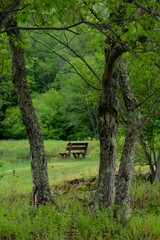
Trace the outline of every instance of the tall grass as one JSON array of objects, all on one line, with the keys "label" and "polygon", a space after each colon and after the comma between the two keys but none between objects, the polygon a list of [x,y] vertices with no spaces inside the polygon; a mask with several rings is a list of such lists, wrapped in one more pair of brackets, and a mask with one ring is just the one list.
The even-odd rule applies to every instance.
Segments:
[{"label": "tall grass", "polygon": [[133,214],[132,218],[124,225],[118,222],[113,217],[110,211],[104,210],[91,212],[90,209],[81,202],[75,199],[71,199],[66,205],[57,210],[54,206],[49,204],[35,209],[29,205],[29,202],[26,198],[18,197],[14,202],[1,200],[0,211],[1,212],[0,219],[0,240],[6,239],[29,240],[35,239],[56,240],[105,240],[118,240],[122,239],[127,240],[136,240],[140,239],[149,240],[156,240],[160,239],[159,219],[160,215],[149,213],[146,215],[141,215],[141,210],[139,210],[139,215]]}]

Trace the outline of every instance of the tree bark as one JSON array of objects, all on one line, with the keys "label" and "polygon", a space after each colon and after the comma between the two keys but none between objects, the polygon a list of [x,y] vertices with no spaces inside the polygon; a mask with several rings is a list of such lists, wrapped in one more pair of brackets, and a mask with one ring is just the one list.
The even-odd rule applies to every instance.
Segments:
[{"label": "tree bark", "polygon": [[12,0],[6,5],[8,6],[4,7],[1,1],[1,5],[3,6],[1,10],[3,11],[1,12],[0,13],[0,29],[3,29],[10,20],[14,13],[18,10],[21,3],[21,0]]},{"label": "tree bark", "polygon": [[[23,50],[21,46],[21,39],[20,35],[19,30],[12,30],[8,31],[6,30],[9,41],[12,57],[12,75],[15,92],[17,97],[18,105],[20,109],[22,117],[26,130],[29,140],[30,145],[31,163],[31,167],[33,183],[33,196],[35,205],[42,204],[48,202],[54,202],[53,198],[50,191],[48,177],[47,165],[47,161],[45,156],[43,138],[39,124],[37,118],[34,107],[33,106],[32,101],[27,84],[26,75],[25,63],[24,54]],[[12,20],[8,23],[7,27],[17,27],[17,22]]]},{"label": "tree bark", "polygon": [[156,172],[154,180],[154,183],[160,183],[160,149],[159,147],[158,153],[156,167]]},{"label": "tree bark", "polygon": [[[115,181],[115,172],[116,150],[116,137],[118,122],[118,108],[117,87],[116,68],[117,59],[124,53],[124,49],[119,49],[113,42],[108,49],[105,49],[105,68],[102,80],[102,85],[100,105],[98,110],[99,114],[99,124],[100,146],[100,162],[99,171],[98,188],[95,195],[95,205],[98,205],[100,207],[106,207],[110,206],[113,202],[114,197]],[[109,42],[107,38],[107,45]]]},{"label": "tree bark", "polygon": [[130,189],[132,172],[134,164],[136,149],[141,128],[140,111],[140,110],[137,106],[137,102],[134,96],[131,85],[130,84],[126,63],[123,59],[119,67],[119,81],[120,87],[123,97],[127,113],[126,126],[127,130],[120,163],[117,184],[116,183],[115,203],[116,207],[117,205],[116,213],[120,214],[120,216],[125,220],[128,216],[130,208]]}]

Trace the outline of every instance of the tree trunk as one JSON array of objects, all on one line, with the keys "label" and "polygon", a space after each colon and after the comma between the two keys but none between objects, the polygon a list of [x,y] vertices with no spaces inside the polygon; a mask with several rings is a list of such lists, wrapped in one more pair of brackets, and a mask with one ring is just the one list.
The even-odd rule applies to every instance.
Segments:
[{"label": "tree trunk", "polygon": [[[26,130],[29,140],[30,145],[31,163],[31,167],[33,183],[33,191],[34,203],[35,205],[42,204],[48,202],[54,202],[50,192],[48,177],[47,166],[47,162],[44,151],[44,147],[43,138],[37,118],[34,107],[33,106],[32,101],[27,84],[26,75],[25,63],[24,54],[23,50],[21,46],[21,39],[20,35],[19,30],[6,30],[8,37],[12,55],[12,72],[13,82],[18,103]],[[11,19],[7,27],[17,27],[17,23]]]},{"label": "tree trunk", "polygon": [[[118,58],[123,54],[124,50],[118,48],[115,43],[110,44],[110,49],[105,48],[105,69],[102,80],[102,88],[101,99],[98,111],[99,111],[99,124],[100,146],[100,161],[99,172],[98,187],[97,191],[95,195],[95,205],[98,205],[100,207],[106,207],[110,206],[113,202],[114,197],[115,179],[115,172],[116,150],[116,137],[118,122],[118,109],[117,86],[117,79],[115,75],[116,71],[116,63]],[[107,39],[107,44],[109,43]]]},{"label": "tree trunk", "polygon": [[156,172],[154,180],[154,183],[160,183],[160,149],[159,147],[158,153],[156,167]]},{"label": "tree trunk", "polygon": [[125,220],[128,216],[130,208],[130,189],[132,172],[134,164],[136,149],[141,128],[140,111],[138,107],[137,106],[137,102],[134,96],[130,83],[127,69],[126,62],[122,61],[119,67],[119,79],[120,87],[123,97],[127,113],[126,125],[127,129],[124,146],[123,149],[121,159],[119,170],[117,183],[116,185],[115,204],[117,207],[116,215],[118,211],[118,213]]},{"label": "tree trunk", "polygon": [[152,156],[152,152],[153,154],[151,146],[149,150],[147,149],[147,145],[145,141],[143,141],[143,140],[140,136],[140,143],[143,149],[145,156],[151,172],[150,178],[150,182],[153,183],[155,176],[156,173],[154,163],[155,165],[155,160],[153,163]]}]

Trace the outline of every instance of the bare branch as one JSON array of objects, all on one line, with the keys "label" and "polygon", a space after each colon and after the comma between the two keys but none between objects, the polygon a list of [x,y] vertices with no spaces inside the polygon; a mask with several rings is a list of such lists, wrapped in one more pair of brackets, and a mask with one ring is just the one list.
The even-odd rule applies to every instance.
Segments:
[{"label": "bare branch", "polygon": [[85,65],[95,77],[100,83],[101,81],[100,79],[93,69],[83,57],[79,54],[72,48],[67,44],[63,42],[54,36],[48,33],[48,36],[52,37],[54,39],[62,45],[66,47],[66,48],[70,50],[70,52],[71,52],[85,64]]},{"label": "bare branch", "polygon": [[70,65],[74,70],[77,74],[78,75],[82,78],[87,85],[88,86],[94,89],[99,91],[101,89],[99,89],[87,82],[87,81],[83,76],[76,68],[72,63],[61,55],[55,51],[50,47],[43,42],[41,41],[36,40],[38,39],[34,39],[32,36],[32,39],[36,42],[41,44],[47,48],[53,53],[58,56],[58,57],[62,59]]},{"label": "bare branch", "polygon": [[144,126],[148,120],[152,117],[152,115],[156,109],[157,107],[158,106],[154,106],[159,102],[160,102],[160,94],[153,103],[149,110],[147,115],[146,115],[142,121],[142,126]]},{"label": "bare branch", "polygon": [[14,30],[19,30],[17,29],[22,30],[29,31],[33,30],[31,31],[44,30],[55,30],[59,31],[57,30],[63,31],[61,30],[66,30],[70,31],[75,34],[79,34],[71,30],[70,29],[75,27],[81,24],[83,24],[82,20],[81,22],[75,23],[75,24],[64,27],[56,27],[50,26],[38,27],[40,26],[32,27],[10,27],[7,29],[0,31],[0,33],[3,33],[7,31],[5,30],[9,31]]},{"label": "bare branch", "polygon": [[156,94],[160,89],[160,87],[157,89],[156,89],[153,93],[148,96],[135,107],[140,107],[142,105],[148,100]]}]

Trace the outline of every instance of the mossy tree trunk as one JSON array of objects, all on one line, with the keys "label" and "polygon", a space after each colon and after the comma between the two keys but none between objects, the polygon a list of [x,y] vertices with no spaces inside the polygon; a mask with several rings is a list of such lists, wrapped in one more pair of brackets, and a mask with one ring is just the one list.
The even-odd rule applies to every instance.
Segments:
[{"label": "mossy tree trunk", "polygon": [[127,130],[120,163],[117,183],[116,185],[115,204],[117,207],[117,212],[121,215],[123,219],[126,219],[128,216],[130,208],[130,189],[132,173],[134,162],[137,144],[141,129],[140,110],[134,95],[132,89],[129,79],[126,63],[123,59],[119,67],[119,81],[120,87],[123,97],[126,110],[127,117],[126,120],[126,126]]},{"label": "mossy tree trunk", "polygon": [[114,197],[115,179],[115,172],[116,150],[116,136],[118,124],[118,109],[117,86],[117,79],[116,75],[117,67],[117,61],[119,57],[123,54],[125,50],[121,48],[121,50],[114,42],[112,43],[110,39],[107,39],[106,42],[109,47],[105,48],[105,68],[102,80],[102,84],[101,97],[99,108],[99,124],[100,146],[100,162],[99,171],[98,188],[95,195],[95,205],[98,205],[100,207],[106,207],[110,206],[113,202]]},{"label": "mossy tree trunk", "polygon": [[24,54],[23,50],[21,46],[21,39],[20,35],[19,30],[7,30],[12,27],[17,27],[17,22],[11,19],[8,23],[6,30],[7,34],[9,41],[12,57],[12,75],[14,87],[17,98],[18,103],[29,140],[30,145],[31,163],[31,167],[33,183],[33,189],[34,203],[35,205],[42,204],[49,202],[54,202],[53,198],[52,198],[49,186],[47,166],[47,161],[45,156],[43,138],[39,124],[37,118],[34,107],[33,106],[32,101],[27,84],[26,75],[25,63]]}]

